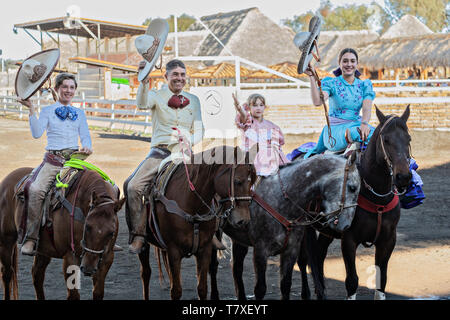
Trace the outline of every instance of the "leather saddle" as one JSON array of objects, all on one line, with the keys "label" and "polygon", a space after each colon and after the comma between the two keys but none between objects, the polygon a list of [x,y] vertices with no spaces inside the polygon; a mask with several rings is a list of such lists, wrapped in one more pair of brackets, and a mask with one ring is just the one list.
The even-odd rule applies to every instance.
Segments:
[{"label": "leather saddle", "polygon": [[[52,224],[54,212],[61,207],[65,207],[70,214],[74,210],[74,220],[84,221],[84,215],[81,209],[77,207],[73,208],[72,204],[68,201],[65,197],[71,190],[75,183],[82,175],[83,171],[75,168],[67,167],[63,167],[60,172],[60,182],[68,186],[65,188],[61,188],[57,187],[56,181],[55,181],[46,195],[43,203],[41,217],[41,227],[45,227],[49,230],[52,230]],[[14,188],[14,196],[18,201],[22,203],[24,208],[22,214],[18,231],[19,235],[19,244],[22,240],[26,233],[27,217],[27,210],[25,200],[25,187],[27,186],[27,182],[33,177],[34,169],[31,173],[25,176],[18,182]]]}]

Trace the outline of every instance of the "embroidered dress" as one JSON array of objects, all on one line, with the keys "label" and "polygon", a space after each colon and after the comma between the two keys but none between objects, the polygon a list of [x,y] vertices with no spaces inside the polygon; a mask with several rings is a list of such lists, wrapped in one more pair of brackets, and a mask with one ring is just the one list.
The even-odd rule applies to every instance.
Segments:
[{"label": "embroidered dress", "polygon": [[247,151],[251,149],[254,144],[259,143],[259,151],[256,156],[254,163],[257,174],[262,176],[266,176],[274,174],[278,171],[280,165],[290,162],[283,153],[281,146],[284,145],[284,137],[279,127],[270,121],[264,119],[260,122],[254,119],[248,111],[247,113],[246,120],[243,124],[240,120],[240,115],[238,114],[235,122],[237,126],[241,130],[243,138],[243,148]]},{"label": "embroidered dress", "polygon": [[[361,118],[360,113],[362,106],[364,100],[374,100],[375,94],[370,80],[361,80],[356,77],[353,83],[349,85],[342,75],[337,77],[327,77],[322,80],[322,88],[323,92],[327,92],[329,96],[329,113],[332,136],[336,141],[335,145],[331,147],[328,135],[328,126],[325,126],[322,131],[317,144],[315,148],[309,151],[303,158],[307,158],[313,154],[323,153],[326,150],[337,151],[345,149],[348,143],[345,138],[345,131],[349,129],[352,140],[362,142],[358,129],[361,124]],[[367,142],[369,141],[375,128],[369,125],[370,131]]]}]

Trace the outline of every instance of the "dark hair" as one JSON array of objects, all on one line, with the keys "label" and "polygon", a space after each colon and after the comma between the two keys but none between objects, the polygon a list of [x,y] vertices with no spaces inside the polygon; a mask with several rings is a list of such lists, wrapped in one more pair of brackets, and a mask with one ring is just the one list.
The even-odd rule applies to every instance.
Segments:
[{"label": "dark hair", "polygon": [[75,75],[68,73],[61,73],[57,75],[55,79],[55,89],[58,89],[62,84],[64,80],[73,80],[75,84],[75,88],[77,88],[77,83]]},{"label": "dark hair", "polygon": [[[351,53],[355,55],[357,61],[358,63],[359,59],[357,52],[352,48],[346,48],[340,51],[339,56],[338,62],[339,64],[344,54],[349,53]],[[342,73],[342,71],[340,67],[339,67],[333,71],[333,74],[337,77],[341,75]],[[359,77],[361,74],[357,69],[355,72],[355,78],[356,76],[359,80]]]},{"label": "dark hair", "polygon": [[172,70],[177,67],[180,67],[186,70],[186,68],[183,62],[177,59],[172,59],[174,60],[170,60],[166,65],[166,74],[167,74]]}]

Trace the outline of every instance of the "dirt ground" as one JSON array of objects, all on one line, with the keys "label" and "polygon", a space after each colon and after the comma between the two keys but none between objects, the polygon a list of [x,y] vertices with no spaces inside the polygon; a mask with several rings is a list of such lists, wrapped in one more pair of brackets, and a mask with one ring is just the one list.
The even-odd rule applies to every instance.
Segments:
[{"label": "dirt ground", "polygon": [[[450,168],[450,135],[448,131],[415,131],[411,131],[413,155],[419,165],[418,171],[424,182],[424,191],[427,197],[424,204],[409,210],[403,210],[398,227],[398,243],[390,260],[388,272],[388,282],[386,290],[388,299],[436,298],[447,299],[450,295],[450,221],[448,217],[450,206],[450,189],[448,183]],[[122,188],[123,181],[127,178],[149,151],[149,139],[98,130],[92,132],[94,153],[88,160],[103,170]],[[0,180],[16,168],[26,166],[36,167],[43,157],[46,137],[36,140],[31,137],[27,121],[19,121],[0,117]],[[142,300],[138,258],[125,250],[116,253],[115,259],[106,279],[105,300]],[[341,300],[346,297],[344,281],[345,277],[345,270],[338,241],[334,241],[330,248],[328,257],[325,263],[325,274],[327,278],[328,298]],[[369,289],[372,272],[370,268],[374,261],[374,249],[366,249],[361,246],[358,250],[357,264],[359,279],[358,299],[373,299],[373,290]],[[54,258],[47,269],[45,285],[47,299],[63,300],[66,296],[61,260]],[[35,299],[31,276],[32,257],[19,256],[19,299]],[[230,255],[220,261],[218,280],[221,298],[227,300],[235,299],[230,263]],[[183,259],[182,271],[183,277],[183,300],[197,299],[194,258]],[[278,257],[273,257],[269,262],[267,270],[267,280],[268,288],[266,298],[276,300],[280,298],[279,290]],[[150,285],[150,299],[163,300],[170,299],[168,277],[161,288],[157,277],[158,273],[153,253],[151,259],[153,274]],[[317,140],[318,134],[290,135],[286,137],[286,144],[283,149],[287,153],[304,142]],[[250,248],[245,264],[246,270],[244,274],[247,294],[251,299],[253,293],[254,277]],[[117,243],[127,249],[128,232],[123,209],[119,212],[120,230]],[[82,276],[81,285],[81,299],[91,299],[92,280]],[[300,276],[297,268],[293,275],[292,300],[299,300],[301,287]]]}]

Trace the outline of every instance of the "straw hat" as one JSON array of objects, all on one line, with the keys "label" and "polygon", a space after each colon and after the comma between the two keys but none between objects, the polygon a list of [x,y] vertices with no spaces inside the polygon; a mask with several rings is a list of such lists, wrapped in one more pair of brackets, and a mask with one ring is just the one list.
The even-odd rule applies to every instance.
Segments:
[{"label": "straw hat", "polygon": [[16,74],[15,87],[16,95],[21,99],[25,100],[32,96],[35,92],[41,88],[51,75],[59,60],[60,56],[60,49],[49,49],[37,53],[31,56],[24,61]]},{"label": "straw hat", "polygon": [[138,52],[143,56],[147,63],[145,67],[139,71],[138,76],[138,81],[141,81],[147,77],[147,76],[152,70],[164,47],[167,37],[169,31],[169,27],[168,22],[164,19],[157,18],[151,21],[151,22],[147,29],[145,34],[137,37],[135,41],[135,45]]},{"label": "straw hat", "polygon": [[322,21],[320,17],[316,16],[310,19],[309,28],[308,32],[298,32],[294,38],[294,43],[302,52],[298,66],[297,72],[300,74],[304,73],[313,57],[312,52],[314,41],[318,39],[320,32],[320,28]]}]

